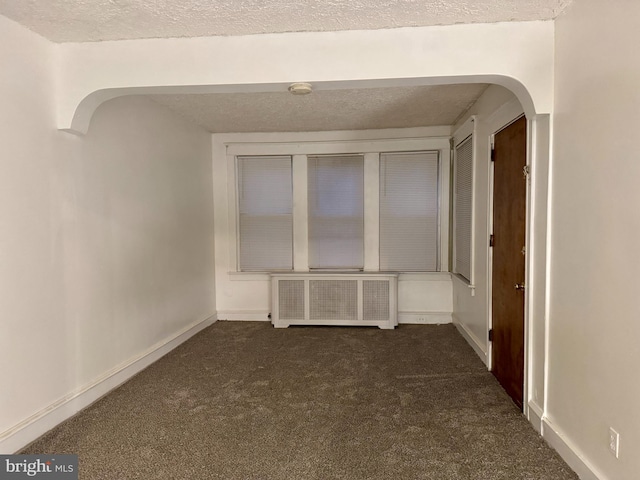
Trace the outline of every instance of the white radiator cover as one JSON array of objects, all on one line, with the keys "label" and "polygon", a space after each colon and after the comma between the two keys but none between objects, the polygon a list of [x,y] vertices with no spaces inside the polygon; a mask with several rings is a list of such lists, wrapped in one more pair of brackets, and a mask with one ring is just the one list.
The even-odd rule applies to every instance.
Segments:
[{"label": "white radiator cover", "polygon": [[275,328],[285,328],[291,325],[332,325],[377,326],[384,329],[393,329],[397,324],[397,274],[377,273],[317,273],[284,273],[271,275],[272,297],[272,322]]}]

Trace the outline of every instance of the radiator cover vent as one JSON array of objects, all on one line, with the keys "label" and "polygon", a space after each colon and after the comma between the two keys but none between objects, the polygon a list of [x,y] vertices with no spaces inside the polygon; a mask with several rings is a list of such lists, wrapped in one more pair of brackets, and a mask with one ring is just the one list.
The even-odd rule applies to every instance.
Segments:
[{"label": "radiator cover vent", "polygon": [[275,327],[281,328],[296,324],[301,325],[366,325],[392,329],[397,325],[397,274],[380,274],[292,273],[290,274],[272,274],[272,321]]},{"label": "radiator cover vent", "polygon": [[284,320],[293,320],[304,317],[305,306],[304,297],[304,280],[281,280],[279,283],[279,290],[278,300],[280,317]]},{"label": "radiator cover vent", "polygon": [[389,308],[390,304],[389,297],[390,297],[389,282],[382,280],[363,280],[363,316],[364,320],[375,321],[382,321],[390,317],[390,313]]},{"label": "radiator cover vent", "polygon": [[357,291],[357,280],[330,280],[314,279],[309,281],[310,297],[310,320],[357,320],[358,316]]}]

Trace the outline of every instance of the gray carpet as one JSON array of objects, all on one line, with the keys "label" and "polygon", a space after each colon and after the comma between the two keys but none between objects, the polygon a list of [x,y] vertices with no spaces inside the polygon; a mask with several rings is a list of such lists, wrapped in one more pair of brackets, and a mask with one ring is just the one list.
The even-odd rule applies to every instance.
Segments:
[{"label": "gray carpet", "polygon": [[401,326],[392,332],[373,328],[297,327],[277,331],[266,322],[217,322],[90,407],[29,446],[22,453],[79,453],[80,479],[228,479],[249,480],[410,479],[537,480],[578,478],[536,433],[453,326]]}]

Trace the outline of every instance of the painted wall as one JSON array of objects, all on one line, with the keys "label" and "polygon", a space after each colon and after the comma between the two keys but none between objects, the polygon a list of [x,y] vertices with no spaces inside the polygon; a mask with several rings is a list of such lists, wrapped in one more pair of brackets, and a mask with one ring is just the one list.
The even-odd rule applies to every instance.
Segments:
[{"label": "painted wall", "polygon": [[[455,127],[454,144],[462,141],[472,130],[475,136],[474,157],[475,166],[474,197],[473,289],[469,289],[469,283],[456,276],[453,277],[453,321],[487,365],[491,369],[491,345],[486,336],[491,324],[491,299],[490,284],[491,259],[489,246],[491,201],[491,173],[490,152],[492,135],[523,113],[522,105],[512,93],[502,87],[491,85]],[[550,147],[549,139],[550,119],[548,115],[538,115],[528,119],[528,162],[531,168],[528,189],[527,231],[526,296],[527,310],[525,322],[527,328],[525,333],[527,377],[525,381],[525,412],[536,429],[540,431],[544,405],[546,350],[546,322],[548,254],[547,249],[548,195]]]},{"label": "painted wall", "polygon": [[474,82],[498,83],[515,92],[529,114],[551,112],[553,97],[553,22],[518,22],[403,28],[365,31],[311,32],[223,37],[154,39],[66,44],[60,46],[58,126],[83,131],[93,109],[105,99],[124,94],[137,93],[141,89],[150,92],[226,92],[285,91],[289,83],[303,80],[313,82],[316,90],[359,87]]},{"label": "painted wall", "polygon": [[[489,253],[490,165],[490,136],[506,122],[510,121],[522,111],[513,93],[502,87],[495,85],[491,85],[458,123],[454,128],[454,146],[474,132],[474,176],[473,211],[474,220],[472,265],[473,289],[469,288],[469,283],[456,276],[453,277],[453,320],[486,364],[489,360],[489,351],[487,335],[489,324],[489,291],[488,287]],[[471,116],[475,120],[470,123]]]},{"label": "painted wall", "polygon": [[[378,271],[378,190],[377,174],[379,162],[377,151],[413,151],[439,149],[443,150],[441,174],[441,203],[446,210],[448,206],[449,137],[450,127],[360,131],[256,134],[213,134],[213,155],[214,185],[217,305],[219,318],[233,320],[267,320],[271,308],[269,274],[237,272],[237,244],[235,155],[293,155],[293,168],[294,186],[306,185],[306,154],[364,153],[365,197],[365,243],[364,254],[365,270]],[[451,280],[446,262],[448,255],[445,248],[440,254],[444,272],[403,274],[399,277],[398,288],[399,322],[404,323],[451,323],[452,299]],[[308,272],[307,217],[307,191],[303,188],[294,188],[293,197],[294,237],[294,270]],[[447,246],[448,216],[441,217],[443,236],[442,244]]]},{"label": "painted wall", "polygon": [[141,356],[215,314],[213,266],[213,220],[210,134],[173,116],[168,110],[144,98],[122,98],[103,104],[96,112],[87,137],[77,137],[56,131],[54,77],[55,45],[0,16],[0,64],[4,67],[0,80],[0,146],[0,320],[0,364],[3,385],[0,391],[0,452],[13,452],[43,431],[29,430],[52,407],[58,407]]},{"label": "painted wall", "polygon": [[[640,108],[640,65],[638,54],[640,47],[640,3],[631,0],[613,3],[603,0],[582,0],[573,4],[556,22],[555,101],[553,124],[553,145],[551,210],[552,214],[548,359],[548,386],[546,402],[547,425],[603,479],[629,480],[637,478],[640,471],[640,414],[638,409],[640,357],[640,304],[637,297],[640,235],[640,170],[637,119]],[[620,432],[620,458],[616,459],[608,450],[609,426]]]}]

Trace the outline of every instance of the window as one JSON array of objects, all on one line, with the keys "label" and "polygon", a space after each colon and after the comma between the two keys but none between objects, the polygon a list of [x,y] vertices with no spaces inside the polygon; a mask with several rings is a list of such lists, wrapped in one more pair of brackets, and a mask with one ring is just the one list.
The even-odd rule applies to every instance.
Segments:
[{"label": "window", "polygon": [[364,264],[364,160],[362,155],[351,156],[308,156],[308,221],[309,267],[319,269],[362,269]]},{"label": "window", "polygon": [[247,271],[293,270],[292,181],[292,160],[290,156],[278,156],[264,157],[237,157],[237,164],[239,223],[239,270]]},{"label": "window", "polygon": [[471,282],[471,245],[472,223],[472,195],[473,175],[472,171],[473,149],[473,139],[470,135],[455,148],[454,167],[453,226],[453,258],[453,271]]},{"label": "window", "polygon": [[390,153],[380,154],[380,270],[408,272],[413,271],[438,271],[439,208],[438,201],[438,152]]}]

